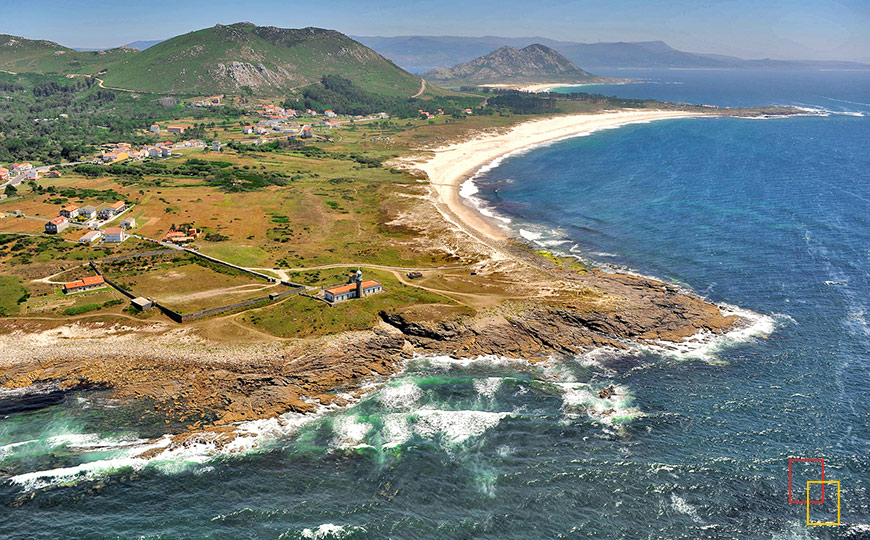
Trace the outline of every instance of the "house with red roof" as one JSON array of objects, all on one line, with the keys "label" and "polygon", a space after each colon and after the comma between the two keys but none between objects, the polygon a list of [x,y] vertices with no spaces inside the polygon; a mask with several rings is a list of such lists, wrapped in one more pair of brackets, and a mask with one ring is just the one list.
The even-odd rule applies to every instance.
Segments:
[{"label": "house with red roof", "polygon": [[98,275],[94,276],[89,276],[82,279],[64,284],[63,289],[64,294],[69,294],[105,287],[105,281],[102,275]]},{"label": "house with red roof", "polygon": [[127,236],[123,228],[117,227],[110,227],[103,230],[104,242],[113,243],[120,243],[126,240]]},{"label": "house with red roof", "polygon": [[45,233],[50,234],[57,234],[63,231],[69,227],[69,219],[65,217],[62,216],[51,219],[45,225]]},{"label": "house with red roof", "polygon": [[324,290],[324,299],[328,302],[333,303],[340,302],[356,298],[363,298],[383,291],[383,287],[380,282],[373,280],[364,280],[360,269],[356,272],[349,275],[348,283],[333,287],[328,288]]}]

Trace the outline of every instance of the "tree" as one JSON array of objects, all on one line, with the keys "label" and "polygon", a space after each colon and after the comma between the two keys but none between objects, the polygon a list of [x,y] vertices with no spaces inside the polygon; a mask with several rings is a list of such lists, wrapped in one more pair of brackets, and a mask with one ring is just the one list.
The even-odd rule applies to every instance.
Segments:
[{"label": "tree", "polygon": [[5,193],[8,197],[12,197],[16,195],[18,191],[13,185],[9,184],[8,184],[5,189]]}]

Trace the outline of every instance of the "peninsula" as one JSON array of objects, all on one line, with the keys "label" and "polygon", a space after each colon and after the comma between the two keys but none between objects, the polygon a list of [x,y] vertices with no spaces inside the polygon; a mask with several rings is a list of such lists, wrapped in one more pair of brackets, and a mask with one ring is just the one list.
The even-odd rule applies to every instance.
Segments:
[{"label": "peninsula", "polygon": [[[801,113],[791,108],[724,109],[584,94],[559,95],[518,92],[453,92],[416,78],[344,36],[316,29],[286,30],[237,24],[185,34],[140,52],[123,51],[123,58],[74,54],[56,44],[9,38],[0,59],[27,74],[1,73],[13,118],[36,114],[57,119],[42,126],[59,141],[77,135],[76,126],[106,125],[83,144],[66,143],[62,158],[34,144],[26,154],[8,142],[32,136],[32,121],[10,126],[0,152],[20,152],[5,174],[0,223],[0,386],[30,395],[56,395],[100,389],[123,407],[149,406],[131,428],[158,429],[172,438],[146,451],[149,458],[195,441],[222,447],[239,437],[242,422],[348,405],[399,370],[416,355],[503,356],[532,362],[604,348],[676,344],[700,334],[712,336],[748,325],[747,321],[673,285],[632,275],[608,273],[551,253],[537,252],[463,203],[458,186],[486,162],[522,148],[630,123],[702,116],[769,116]],[[245,47],[252,42],[271,50],[268,67],[248,69]],[[202,41],[220,44],[222,71],[197,60]],[[158,80],[142,75],[164,56],[173,60],[159,69],[186,75]],[[66,55],[90,59],[74,65],[107,73],[66,73]],[[329,69],[318,78],[316,56],[338,50],[357,52],[333,55]],[[382,73],[378,84],[369,84],[367,73]],[[337,300],[334,291],[356,291]]]}]

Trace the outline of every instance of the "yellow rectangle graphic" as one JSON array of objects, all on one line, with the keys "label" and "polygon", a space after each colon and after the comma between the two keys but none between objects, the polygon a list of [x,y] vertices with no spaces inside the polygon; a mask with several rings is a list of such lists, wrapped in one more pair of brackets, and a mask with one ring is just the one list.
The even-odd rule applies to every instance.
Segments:
[{"label": "yellow rectangle graphic", "polygon": [[[833,525],[840,525],[840,481],[821,480],[823,481],[807,481],[807,525],[819,526],[820,525],[824,526]],[[837,522],[810,522],[810,499],[809,495],[810,491],[810,484],[835,484],[837,491]]]}]

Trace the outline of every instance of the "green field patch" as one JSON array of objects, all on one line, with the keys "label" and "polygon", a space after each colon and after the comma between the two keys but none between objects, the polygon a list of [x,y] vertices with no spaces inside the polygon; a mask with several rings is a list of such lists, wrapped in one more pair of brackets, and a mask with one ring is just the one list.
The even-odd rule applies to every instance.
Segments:
[{"label": "green field patch", "polygon": [[[305,337],[372,328],[379,321],[379,311],[390,311],[409,306],[439,304],[448,305],[455,304],[451,299],[414,287],[403,285],[391,273],[371,270],[366,272],[366,279],[375,279],[384,284],[385,292],[336,304],[332,307],[322,302],[306,297],[294,296],[276,305],[242,315],[241,320],[247,324],[280,337]],[[347,271],[333,271],[321,273],[317,281],[322,284],[326,278],[346,277]],[[309,278],[314,278],[314,274],[309,274]]]},{"label": "green field patch", "polygon": [[62,312],[63,315],[70,316],[78,315],[107,308],[125,303],[120,299],[113,299],[100,304],[84,304],[64,309]]},{"label": "green field patch", "polygon": [[224,245],[203,245],[201,249],[201,253],[244,267],[257,267],[262,266],[268,257],[268,253],[258,246],[235,245]]},{"label": "green field patch", "polygon": [[20,309],[20,305],[26,301],[28,296],[28,291],[21,283],[21,279],[15,276],[5,275],[0,275],[0,316],[11,316],[19,314]]}]

